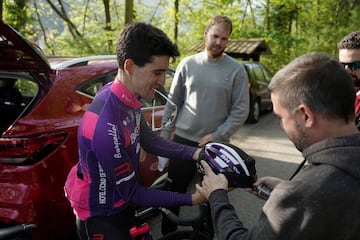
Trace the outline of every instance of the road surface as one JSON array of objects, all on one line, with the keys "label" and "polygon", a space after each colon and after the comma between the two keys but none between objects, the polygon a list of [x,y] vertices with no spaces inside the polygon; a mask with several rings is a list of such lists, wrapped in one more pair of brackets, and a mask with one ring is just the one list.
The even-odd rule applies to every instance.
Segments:
[{"label": "road surface", "polygon": [[[279,120],[271,111],[261,116],[260,121],[256,124],[247,124],[241,127],[232,137],[231,142],[255,158],[258,177],[267,176],[274,176],[286,179],[290,177],[302,160],[301,153],[297,151],[280,127]],[[246,227],[250,227],[256,222],[264,202],[263,200],[257,198],[241,189],[235,189],[229,193],[230,199],[236,210],[240,218]],[[155,240],[160,236],[160,229],[161,217],[151,220],[151,230]],[[181,207],[181,215],[186,216],[192,215],[196,211],[196,207]],[[191,187],[189,191],[194,190]]]}]

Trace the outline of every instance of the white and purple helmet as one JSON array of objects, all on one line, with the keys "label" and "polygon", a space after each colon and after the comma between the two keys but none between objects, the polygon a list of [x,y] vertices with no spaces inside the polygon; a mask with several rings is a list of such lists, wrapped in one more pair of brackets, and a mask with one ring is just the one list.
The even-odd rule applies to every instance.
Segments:
[{"label": "white and purple helmet", "polygon": [[[242,150],[234,145],[228,143],[216,142],[210,142],[204,146],[202,155],[199,160],[205,160],[213,170],[216,173],[223,173],[227,178],[230,186],[234,187],[249,188],[253,188],[253,184],[256,180],[257,176],[256,177],[255,161],[252,157],[247,154]],[[203,172],[202,166],[199,166],[201,172]]]}]

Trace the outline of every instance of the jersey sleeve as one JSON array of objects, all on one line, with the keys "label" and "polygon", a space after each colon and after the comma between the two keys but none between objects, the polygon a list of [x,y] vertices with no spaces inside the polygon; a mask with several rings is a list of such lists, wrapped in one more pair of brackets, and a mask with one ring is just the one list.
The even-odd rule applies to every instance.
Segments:
[{"label": "jersey sleeve", "polygon": [[129,150],[129,141],[131,141],[131,134],[137,134],[136,130],[130,133],[126,132],[116,119],[106,118],[99,120],[98,128],[95,130],[93,142],[93,150],[98,162],[99,183],[99,187],[102,181],[109,184],[109,187],[106,191],[107,198],[116,199],[115,206],[124,204],[125,203],[137,206],[164,206],[191,205],[191,195],[187,194],[182,194],[146,188],[140,184],[137,174],[138,162],[138,156],[132,155]]},{"label": "jersey sleeve", "polygon": [[169,157],[167,158],[176,157],[177,159],[188,160],[193,160],[192,157],[196,149],[195,147],[179,144],[159,136],[160,135],[156,135],[148,125],[145,118],[142,115],[141,124],[141,137],[140,135],[141,146],[148,152],[164,157]]}]

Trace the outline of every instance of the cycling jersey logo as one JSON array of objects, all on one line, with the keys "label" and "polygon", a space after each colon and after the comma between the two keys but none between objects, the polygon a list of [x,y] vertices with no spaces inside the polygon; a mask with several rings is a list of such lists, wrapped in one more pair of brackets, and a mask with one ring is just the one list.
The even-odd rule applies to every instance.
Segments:
[{"label": "cycling jersey logo", "polygon": [[115,153],[113,157],[118,159],[122,157],[120,149],[120,145],[118,133],[117,126],[111,123],[107,123],[110,128],[107,132],[109,136],[111,136],[113,140]]},{"label": "cycling jersey logo", "polygon": [[136,114],[136,126],[133,132],[131,133],[130,138],[131,144],[134,144],[139,136],[140,134],[140,127],[141,117],[141,113],[139,112],[134,113]]},{"label": "cycling jersey logo", "polygon": [[127,125],[134,121],[134,114],[133,110],[129,110],[127,115],[125,119],[123,121],[123,125],[125,126],[129,126]]},{"label": "cycling jersey logo", "polygon": [[116,180],[116,184],[119,184],[125,181],[127,181],[134,177],[135,173],[132,169],[130,164],[129,161],[118,166],[114,169],[116,174],[116,176],[120,176],[126,173],[131,172],[132,172],[131,174],[126,177],[122,178],[117,181]]},{"label": "cycling jersey logo", "polygon": [[107,188],[106,179],[106,174],[102,168],[99,162],[98,161],[99,177],[99,204],[106,204],[106,186]]},{"label": "cycling jersey logo", "polygon": [[125,102],[129,105],[133,105],[133,101],[124,94],[121,95],[121,100]]}]

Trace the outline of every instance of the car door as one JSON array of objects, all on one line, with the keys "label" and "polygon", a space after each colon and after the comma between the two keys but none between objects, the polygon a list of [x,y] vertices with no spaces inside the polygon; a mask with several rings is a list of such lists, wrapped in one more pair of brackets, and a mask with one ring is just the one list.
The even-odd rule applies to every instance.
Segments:
[{"label": "car door", "polygon": [[0,112],[2,113],[0,117],[0,135],[3,135],[16,120],[26,115],[45,95],[49,90],[53,83],[55,76],[55,71],[51,69],[49,64],[41,49],[26,39],[13,28],[1,21],[0,22],[0,97]]}]

